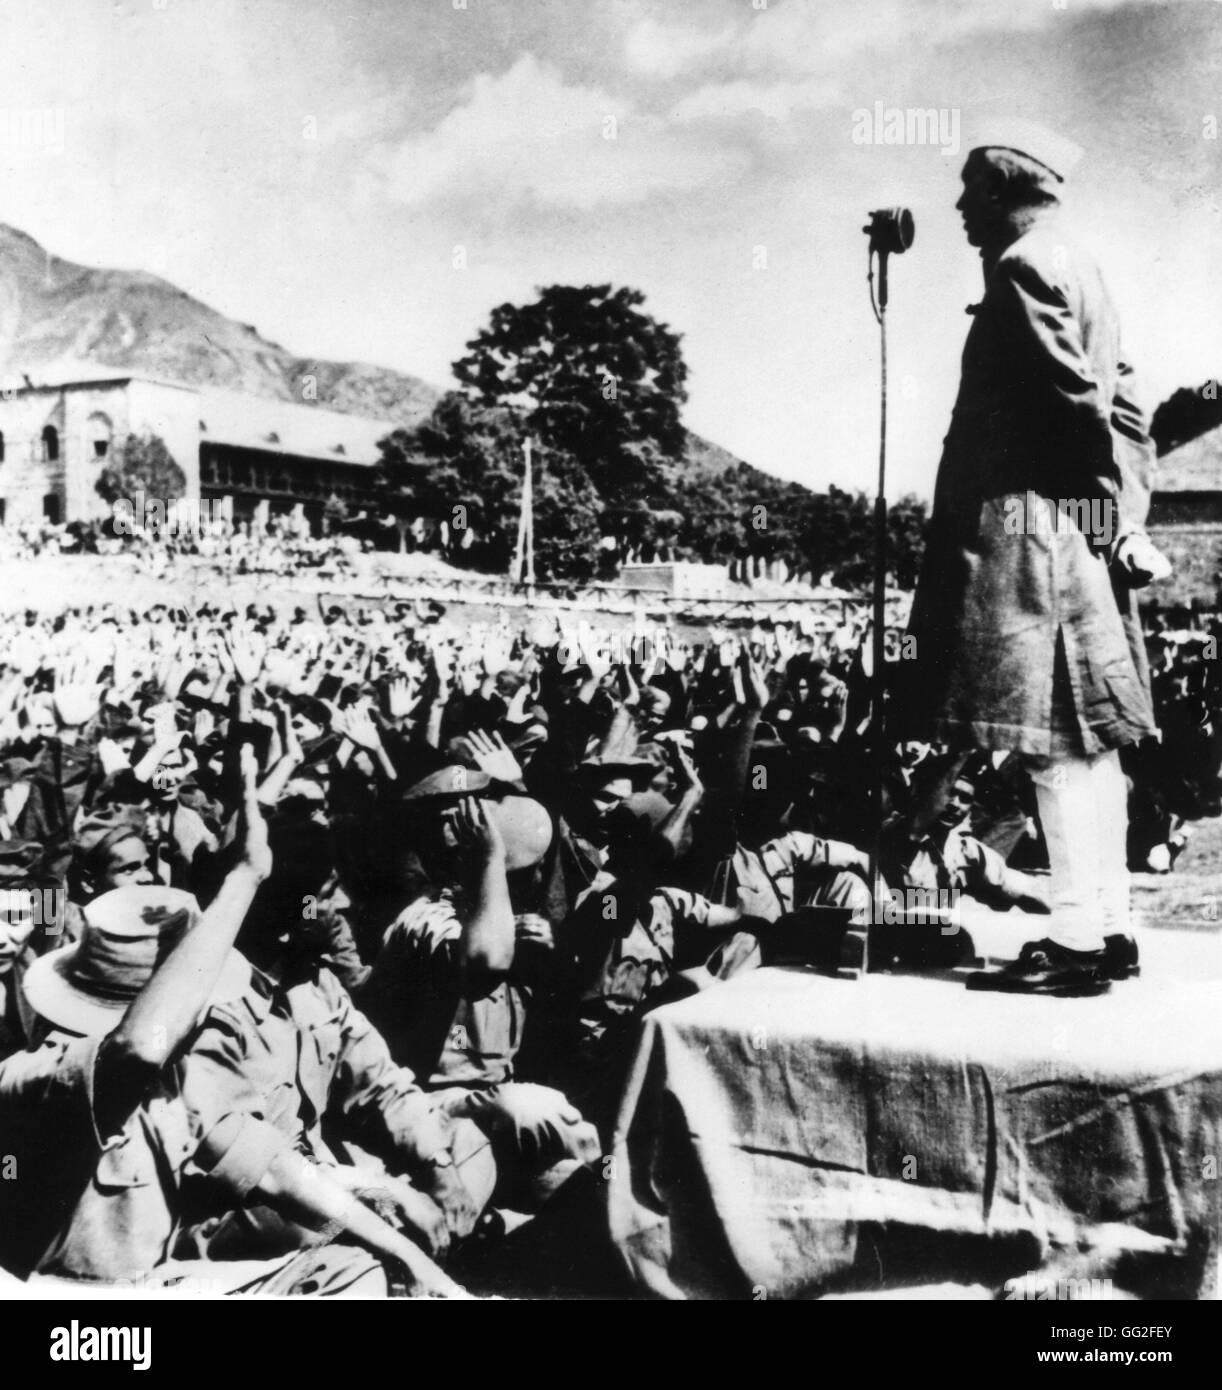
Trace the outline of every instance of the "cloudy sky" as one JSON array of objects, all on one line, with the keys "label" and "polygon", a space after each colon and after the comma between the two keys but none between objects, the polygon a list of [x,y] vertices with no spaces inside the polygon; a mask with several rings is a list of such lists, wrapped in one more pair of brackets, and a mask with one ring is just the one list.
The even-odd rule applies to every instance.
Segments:
[{"label": "cloudy sky", "polygon": [[[904,202],[916,211],[917,243],[894,267],[891,333],[894,449],[890,492],[929,491],[955,388],[968,302],[979,295],[979,266],[952,208],[969,131],[992,116],[1016,114],[1059,127],[1086,149],[1067,213],[1103,262],[1149,402],[1222,371],[1222,142],[1210,118],[1222,119],[1222,4],[1208,0],[394,0],[0,0],[0,216],[71,260],[151,269],[297,352],[386,363],[446,386],[451,363],[494,306],[552,282],[630,284],[646,292],[648,309],[682,334],[690,374],[687,424],[767,470],[812,484],[871,487],[876,449],[876,331],[866,298],[864,212]],[[939,109],[962,148],[855,143],[854,112],[875,107]],[[22,112],[62,111],[63,141],[32,149]]]}]

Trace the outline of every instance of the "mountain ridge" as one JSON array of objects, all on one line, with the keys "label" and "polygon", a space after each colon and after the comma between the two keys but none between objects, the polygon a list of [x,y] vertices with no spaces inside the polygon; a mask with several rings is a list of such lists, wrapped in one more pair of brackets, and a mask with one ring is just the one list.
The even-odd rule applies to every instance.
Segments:
[{"label": "mountain ridge", "polygon": [[[54,255],[24,230],[0,222],[0,378],[37,380],[81,375],[83,369],[100,368],[284,400],[387,421],[393,427],[413,428],[428,415],[443,391],[422,379],[378,364],[300,356],[260,334],[254,325],[230,318],[159,275],[148,271],[84,266]],[[740,465],[739,458],[688,430],[686,462],[695,471],[712,476]],[[313,390],[306,391],[305,377],[313,377]]]}]

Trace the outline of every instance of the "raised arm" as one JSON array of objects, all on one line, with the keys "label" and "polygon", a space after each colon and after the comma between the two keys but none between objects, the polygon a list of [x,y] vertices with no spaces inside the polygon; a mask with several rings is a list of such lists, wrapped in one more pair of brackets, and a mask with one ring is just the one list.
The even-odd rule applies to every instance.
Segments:
[{"label": "raised arm", "polygon": [[183,1044],[204,1010],[256,892],[272,868],[266,829],[257,800],[254,751],[242,749],[243,798],[243,830],[241,858],[225,878],[218,893],[195,926],[175,946],[127,1010],[117,1028],[100,1045],[95,1078],[95,1106],[100,1128],[112,1133],[139,1102],[148,1085]]}]

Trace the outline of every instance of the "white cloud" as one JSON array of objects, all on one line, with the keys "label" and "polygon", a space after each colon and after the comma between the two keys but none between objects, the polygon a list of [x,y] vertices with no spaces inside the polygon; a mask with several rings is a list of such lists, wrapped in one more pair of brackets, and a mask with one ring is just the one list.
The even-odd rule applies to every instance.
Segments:
[{"label": "white cloud", "polygon": [[635,109],[630,102],[598,87],[566,84],[555,69],[526,54],[502,75],[480,74],[470,86],[467,97],[430,130],[378,151],[373,160],[384,176],[387,196],[413,206],[448,198],[477,198],[516,201],[531,197],[548,204],[585,210],[606,204],[638,202],[655,191],[692,189],[724,175],[729,158],[714,147],[702,147],[681,130],[669,130],[665,122]]},{"label": "white cloud", "polygon": [[628,30],[625,41],[625,56],[630,67],[637,72],[648,77],[666,80],[688,71],[712,56],[725,52],[736,40],[736,28],[732,25],[724,25],[715,31],[705,32],[687,25],[664,24],[647,17]]},{"label": "white cloud", "polygon": [[834,78],[816,77],[767,83],[743,79],[702,86],[678,102],[672,110],[677,119],[687,121],[724,118],[750,112],[758,112],[771,119],[784,120],[797,110],[828,105],[842,98],[839,84]]},{"label": "white cloud", "polygon": [[1062,11],[1049,0],[854,0],[853,4],[828,0],[793,0],[757,9],[742,0],[735,18],[727,23],[719,16],[710,29],[691,22],[659,22],[651,18],[641,19],[626,32],[623,55],[631,72],[663,81],[716,68],[731,86],[744,76],[778,78],[787,74],[832,76],[854,57],[936,37],[941,44],[976,33],[1037,30],[1075,19],[1090,9],[1110,10],[1142,0],[1075,0]]}]

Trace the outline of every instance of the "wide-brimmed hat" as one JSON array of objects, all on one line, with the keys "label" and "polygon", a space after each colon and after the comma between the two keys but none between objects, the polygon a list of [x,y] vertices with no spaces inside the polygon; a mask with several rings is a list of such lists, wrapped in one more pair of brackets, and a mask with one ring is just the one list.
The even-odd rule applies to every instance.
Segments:
[{"label": "wide-brimmed hat", "polygon": [[484,772],[452,764],[410,786],[403,794],[403,800],[413,811],[435,806],[438,812],[452,807],[465,797],[472,796],[482,800],[487,814],[494,820],[505,844],[507,871],[534,866],[543,858],[551,844],[553,830],[551,818],[544,806],[532,797],[512,794],[495,798],[489,793],[504,786]]},{"label": "wide-brimmed hat", "polygon": [[450,764],[421,779],[407,788],[402,794],[402,802],[409,803],[428,801],[440,802],[457,800],[467,796],[483,797],[494,781],[487,773],[458,764]]},{"label": "wide-brimmed hat", "polygon": [[[121,887],[98,897],[84,909],[80,940],[33,961],[22,980],[22,989],[31,1008],[50,1023],[77,1034],[100,1037],[110,1034],[172,948],[199,922],[200,908],[193,894],[159,885]],[[241,992],[249,978],[249,967],[241,956],[231,950],[213,997],[230,998]]]}]

